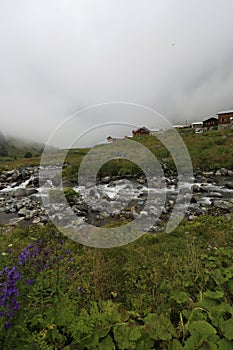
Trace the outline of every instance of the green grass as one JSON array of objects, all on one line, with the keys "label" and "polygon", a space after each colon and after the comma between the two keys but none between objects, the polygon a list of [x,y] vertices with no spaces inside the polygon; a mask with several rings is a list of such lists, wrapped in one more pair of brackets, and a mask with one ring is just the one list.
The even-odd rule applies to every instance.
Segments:
[{"label": "green grass", "polygon": [[[0,343],[6,349],[30,349],[29,345],[34,344],[34,349],[52,349],[57,348],[67,350],[76,349],[120,349],[194,349],[232,349],[233,291],[233,247],[233,220],[229,218],[208,217],[202,216],[193,222],[185,221],[170,235],[163,232],[156,235],[146,234],[138,240],[126,246],[108,249],[98,249],[82,246],[69,240],[64,237],[64,247],[70,249],[74,260],[68,264],[59,259],[51,270],[38,274],[35,282],[27,291],[24,308],[9,336],[0,330]],[[1,270],[4,266],[14,264],[17,256],[23,248],[37,239],[48,240],[48,247],[53,247],[53,253],[60,249],[55,237],[50,239],[49,230],[53,227],[30,227],[10,230],[1,227],[0,243],[2,252],[7,252],[0,259]],[[30,266],[26,267],[27,277],[31,273]],[[10,243],[13,250],[12,254],[7,253]]]},{"label": "green grass", "polygon": [[[233,130],[218,131],[214,130],[200,134],[188,133],[180,134],[185,144],[190,155],[194,170],[216,170],[224,167],[227,168],[233,168]],[[175,165],[169,152],[163,144],[154,136],[144,136],[133,139],[140,143],[153,153],[159,161],[167,165],[168,169],[175,170]],[[122,174],[126,175],[141,174],[142,172],[134,163],[123,159],[118,159],[116,160],[112,160],[104,164],[99,171],[98,175],[101,177],[112,175]],[[77,154],[75,150],[70,150],[67,156],[66,160],[68,167],[64,172],[64,176],[69,179],[77,179],[78,169],[84,155],[87,155],[88,149],[82,151],[78,150]]]},{"label": "green grass", "polygon": [[29,166],[38,166],[40,163],[40,156],[36,156],[38,157],[28,158],[22,158],[16,159],[8,157],[0,157],[0,171],[7,170],[12,170],[12,169],[24,167]]},{"label": "green grass", "polygon": [[[187,148],[191,158],[194,170],[200,169],[203,170],[215,170],[224,167],[229,168],[233,168],[233,130],[224,130],[220,131],[214,130],[200,134],[188,133],[180,134]],[[13,146],[9,150],[9,157],[0,157],[0,170],[11,169],[28,165],[39,165],[40,161],[40,157],[35,149],[29,148],[18,149]],[[159,161],[165,163],[171,170],[175,170],[175,165],[169,152],[163,144],[154,136],[144,136],[133,139],[142,144],[154,154]],[[103,165],[99,172],[99,176],[116,175],[119,173],[124,175],[133,174],[140,172],[139,168],[132,162],[122,159],[113,160]],[[64,170],[64,176],[68,179],[73,181],[77,179],[78,170],[83,157],[87,154],[90,149],[86,148],[84,149],[70,150],[67,155],[65,161],[69,166]],[[33,154],[33,158],[29,159],[22,158],[27,151],[29,151]]]}]

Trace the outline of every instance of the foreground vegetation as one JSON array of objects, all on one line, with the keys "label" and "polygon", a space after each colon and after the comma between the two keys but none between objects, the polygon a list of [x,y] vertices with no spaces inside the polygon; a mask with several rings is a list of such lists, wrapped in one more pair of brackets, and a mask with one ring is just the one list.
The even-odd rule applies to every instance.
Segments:
[{"label": "foreground vegetation", "polygon": [[181,349],[194,350],[198,349],[227,350],[233,349],[233,222],[231,217],[209,217],[203,216],[192,222],[184,221],[172,234],[160,233],[156,235],[147,234],[135,242],[123,247],[108,249],[96,249],[79,245],[63,237],[52,227],[25,228],[10,230],[5,227],[1,228],[0,242],[1,246],[0,341],[0,348],[5,349],[79,350],[92,349],[112,350],[117,349],[162,349],[177,350]]}]

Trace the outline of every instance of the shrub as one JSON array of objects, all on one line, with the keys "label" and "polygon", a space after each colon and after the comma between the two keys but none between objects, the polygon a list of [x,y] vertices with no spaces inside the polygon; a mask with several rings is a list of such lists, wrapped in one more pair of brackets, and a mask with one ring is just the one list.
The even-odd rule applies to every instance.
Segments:
[{"label": "shrub", "polygon": [[24,154],[24,158],[32,158],[32,153],[31,152],[27,152]]}]

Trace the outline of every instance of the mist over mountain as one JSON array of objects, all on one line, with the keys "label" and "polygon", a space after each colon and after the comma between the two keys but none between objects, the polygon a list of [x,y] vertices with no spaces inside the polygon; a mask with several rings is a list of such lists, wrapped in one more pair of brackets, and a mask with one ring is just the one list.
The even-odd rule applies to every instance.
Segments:
[{"label": "mist over mountain", "polygon": [[0,156],[6,156],[8,155],[7,146],[7,144],[4,136],[0,131]]},{"label": "mist over mountain", "polygon": [[1,133],[0,131],[0,157],[6,158],[13,158],[15,159],[25,157],[25,155],[27,155],[26,157],[38,156],[39,155],[43,152],[44,148],[44,144],[34,141],[12,136],[7,135],[3,135],[2,131]]}]

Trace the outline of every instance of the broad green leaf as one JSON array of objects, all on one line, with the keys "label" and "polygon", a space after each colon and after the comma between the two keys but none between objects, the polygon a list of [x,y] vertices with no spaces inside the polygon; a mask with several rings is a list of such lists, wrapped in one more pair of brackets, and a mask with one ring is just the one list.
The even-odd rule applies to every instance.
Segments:
[{"label": "broad green leaf", "polygon": [[110,321],[113,323],[121,322],[121,316],[120,312],[116,309],[114,309],[111,314],[108,315],[109,322]]},{"label": "broad green leaf", "polygon": [[142,333],[141,328],[140,326],[132,325],[134,326],[130,326],[129,333],[129,339],[133,341],[139,340],[138,339],[141,337]]},{"label": "broad green leaf", "polygon": [[169,344],[168,349],[169,350],[182,350],[183,348],[183,347],[177,339],[173,339],[172,343]]},{"label": "broad green leaf", "polygon": [[124,308],[120,308],[122,309],[119,309],[121,320],[122,322],[126,322],[129,318],[129,312]]},{"label": "broad green leaf", "polygon": [[114,339],[116,341],[119,348],[120,349],[135,349],[135,342],[130,339],[130,325],[128,324],[120,324],[122,325],[117,325],[113,327]]},{"label": "broad green leaf", "polygon": [[178,304],[180,304],[184,303],[189,302],[190,299],[188,294],[187,293],[182,291],[181,292],[177,291],[179,292],[174,292],[172,295],[171,299],[175,300]]},{"label": "broad green leaf", "polygon": [[106,337],[108,333],[109,333],[111,329],[111,325],[102,323],[102,324],[98,326],[99,327],[94,330],[94,333],[99,339],[102,338]]},{"label": "broad green leaf", "polygon": [[214,299],[207,297],[203,294],[203,299],[196,304],[196,305],[206,309],[209,310],[213,307],[216,307],[214,306],[218,305],[218,300],[216,299]]},{"label": "broad green leaf", "polygon": [[184,350],[196,350],[201,339],[201,336],[195,334],[190,337],[185,341]]},{"label": "broad green leaf", "polygon": [[208,313],[204,310],[206,309],[199,308],[198,307],[191,310],[184,310],[182,311],[182,315],[190,322],[201,320],[206,320],[208,316]]},{"label": "broad green leaf", "polygon": [[150,338],[147,336],[146,335],[145,339],[139,339],[136,344],[136,348],[134,349],[139,350],[148,350],[154,348],[154,340]]},{"label": "broad green leaf", "polygon": [[169,318],[165,315],[161,314],[161,315],[150,314],[144,319],[145,325],[145,329],[151,338],[157,340],[171,340],[173,336],[174,337],[178,337],[177,336],[176,332]]},{"label": "broad green leaf", "polygon": [[[34,342],[33,340],[33,343],[29,345],[30,346],[26,349],[31,350],[40,350],[41,348],[39,344]],[[65,350],[65,348],[63,349]]]},{"label": "broad green leaf", "polygon": [[216,341],[210,341],[205,339],[205,338],[198,335],[193,335],[195,336],[191,336],[185,343],[184,350],[198,350],[196,349],[203,350],[219,350],[219,349],[216,344]]},{"label": "broad green leaf", "polygon": [[207,350],[205,349],[212,350],[219,350],[217,345],[213,342],[209,341],[205,341],[207,342],[204,342],[202,346],[201,345],[200,350]]},{"label": "broad green leaf", "polygon": [[225,320],[225,316],[226,314],[230,314],[233,315],[233,309],[231,305],[230,306],[227,302],[223,302],[219,304],[218,304],[211,308],[209,314],[208,314],[212,324],[216,327],[217,327]]},{"label": "broad green leaf", "polygon": [[229,318],[231,319],[225,321],[220,324],[220,328],[222,332],[226,339],[227,338],[229,340],[233,340],[233,318]]},{"label": "broad green leaf", "polygon": [[192,335],[198,335],[203,336],[207,339],[209,335],[214,335],[217,333],[215,328],[212,325],[205,321],[199,320],[201,321],[193,321],[189,326],[189,330]]},{"label": "broad green leaf", "polygon": [[218,342],[218,346],[219,350],[232,350],[233,348],[233,342],[231,342],[226,339],[222,339]]},{"label": "broad green leaf", "polygon": [[102,340],[101,341],[98,348],[100,350],[115,350],[115,346],[113,341],[110,335],[107,336],[107,337]]},{"label": "broad green leaf", "polygon": [[203,297],[206,297],[212,299],[217,299],[217,300],[222,298],[224,297],[224,293],[221,291],[211,291],[209,290],[203,293]]}]

